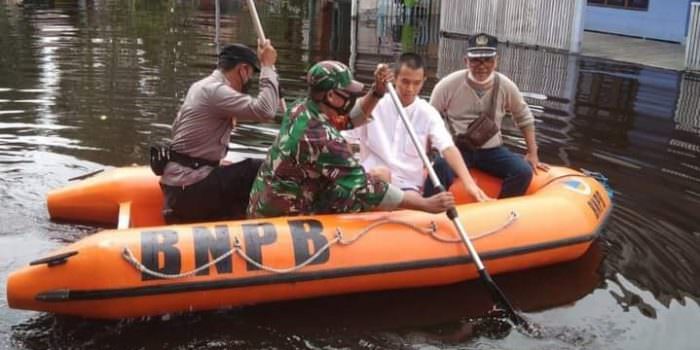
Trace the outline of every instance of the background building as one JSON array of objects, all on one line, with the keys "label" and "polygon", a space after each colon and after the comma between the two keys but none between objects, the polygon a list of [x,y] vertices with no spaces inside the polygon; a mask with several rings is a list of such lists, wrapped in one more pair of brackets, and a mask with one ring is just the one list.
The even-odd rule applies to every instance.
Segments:
[{"label": "background building", "polygon": [[586,12],[584,18],[584,29],[586,30],[625,35],[650,39],[669,41],[684,44],[688,35],[689,21],[692,0],[587,0]]}]

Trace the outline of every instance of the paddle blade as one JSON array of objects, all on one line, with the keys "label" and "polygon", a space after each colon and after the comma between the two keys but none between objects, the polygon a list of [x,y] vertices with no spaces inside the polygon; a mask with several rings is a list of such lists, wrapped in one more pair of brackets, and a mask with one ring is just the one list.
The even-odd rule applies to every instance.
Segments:
[{"label": "paddle blade", "polygon": [[495,283],[489,273],[484,269],[478,271],[482,282],[489,291],[494,301],[506,314],[509,319],[516,325],[530,330],[530,326],[528,323],[516,310],[499,287]]}]

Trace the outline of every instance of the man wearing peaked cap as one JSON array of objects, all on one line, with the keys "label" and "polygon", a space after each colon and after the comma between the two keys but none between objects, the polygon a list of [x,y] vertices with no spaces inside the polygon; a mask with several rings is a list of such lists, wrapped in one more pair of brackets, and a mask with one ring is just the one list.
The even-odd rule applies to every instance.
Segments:
[{"label": "man wearing peaked cap", "polygon": [[[538,151],[535,136],[534,118],[518,87],[506,76],[496,71],[498,59],[496,37],[480,32],[469,39],[464,61],[465,69],[454,72],[443,78],[435,87],[432,93],[430,102],[442,115],[468,167],[478,169],[504,180],[498,198],[506,198],[525,194],[533,175],[538,169],[546,171],[549,166],[539,162]],[[506,115],[510,115],[525,137],[528,152],[523,156],[512,152],[504,146],[501,131],[501,122]],[[442,158],[435,161],[435,171],[448,187],[454,179],[454,175]],[[431,182],[426,182],[426,194],[433,191]]]},{"label": "man wearing peaked cap", "polygon": [[283,120],[278,137],[272,145],[253,185],[248,208],[249,218],[355,212],[374,210],[391,210],[399,207],[438,212],[444,211],[454,203],[451,193],[444,193],[425,199],[413,191],[405,192],[379,177],[367,174],[354,157],[349,144],[340,131],[357,127],[367,122],[378,100],[384,95],[387,81],[393,78],[387,65],[378,65],[375,74],[375,82],[368,92],[356,102],[357,98],[362,95],[363,84],[354,80],[351,70],[342,63],[335,61],[322,61],[312,66],[305,77],[309,88],[308,96],[288,110]]},{"label": "man wearing peaked cap", "polygon": [[497,41],[496,37],[481,33],[471,37],[469,41],[469,46],[467,50],[467,58],[495,57],[497,54]]},{"label": "man wearing peaked cap", "polygon": [[246,63],[251,65],[255,72],[260,72],[260,63],[256,53],[251,49],[249,47],[242,44],[235,43],[224,47],[219,53],[218,60],[219,65],[228,66],[234,66],[238,63]]},{"label": "man wearing peaked cap", "polygon": [[[160,182],[164,195],[163,213],[166,223],[179,223],[244,218],[251,186],[262,161],[255,159],[248,159],[232,164],[222,159],[226,156],[231,131],[237,121],[273,121],[279,99],[277,75],[273,68],[277,58],[275,48],[267,40],[259,43],[257,52],[241,43],[225,46],[218,54],[218,67],[209,76],[192,84],[173,123],[172,140]],[[247,94],[248,89],[256,72],[260,73],[259,84],[260,90],[257,97]]]}]

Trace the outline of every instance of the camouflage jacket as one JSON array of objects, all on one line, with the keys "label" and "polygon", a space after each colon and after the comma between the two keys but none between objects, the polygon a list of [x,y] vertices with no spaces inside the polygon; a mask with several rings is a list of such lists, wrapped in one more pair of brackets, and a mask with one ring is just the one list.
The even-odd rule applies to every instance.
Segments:
[{"label": "camouflage jacket", "polygon": [[358,161],[354,158],[349,144],[337,129],[330,124],[315,102],[309,99],[304,99],[288,110],[283,120],[278,137],[272,145],[252,187],[248,209],[248,214],[250,218],[366,211],[377,208],[384,209],[394,209],[402,199],[402,192],[385,182],[369,177]]}]

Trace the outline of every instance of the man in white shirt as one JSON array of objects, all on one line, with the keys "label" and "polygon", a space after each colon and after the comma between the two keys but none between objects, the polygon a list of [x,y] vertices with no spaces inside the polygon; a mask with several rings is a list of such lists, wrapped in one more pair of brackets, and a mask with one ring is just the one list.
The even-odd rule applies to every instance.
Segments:
[{"label": "man in white shirt", "polygon": [[[360,162],[370,174],[390,179],[390,183],[405,190],[413,190],[422,193],[426,177],[420,157],[400,119],[398,112],[390,96],[386,95],[380,99],[372,113],[374,121],[345,133],[346,137],[357,140],[360,145]],[[422,57],[414,53],[403,53],[400,58],[395,73],[395,82],[397,93],[419,140],[427,150],[431,147],[437,149],[471,195],[480,202],[490,199],[476,184],[471,176],[438,111],[418,95],[426,78]]]}]

